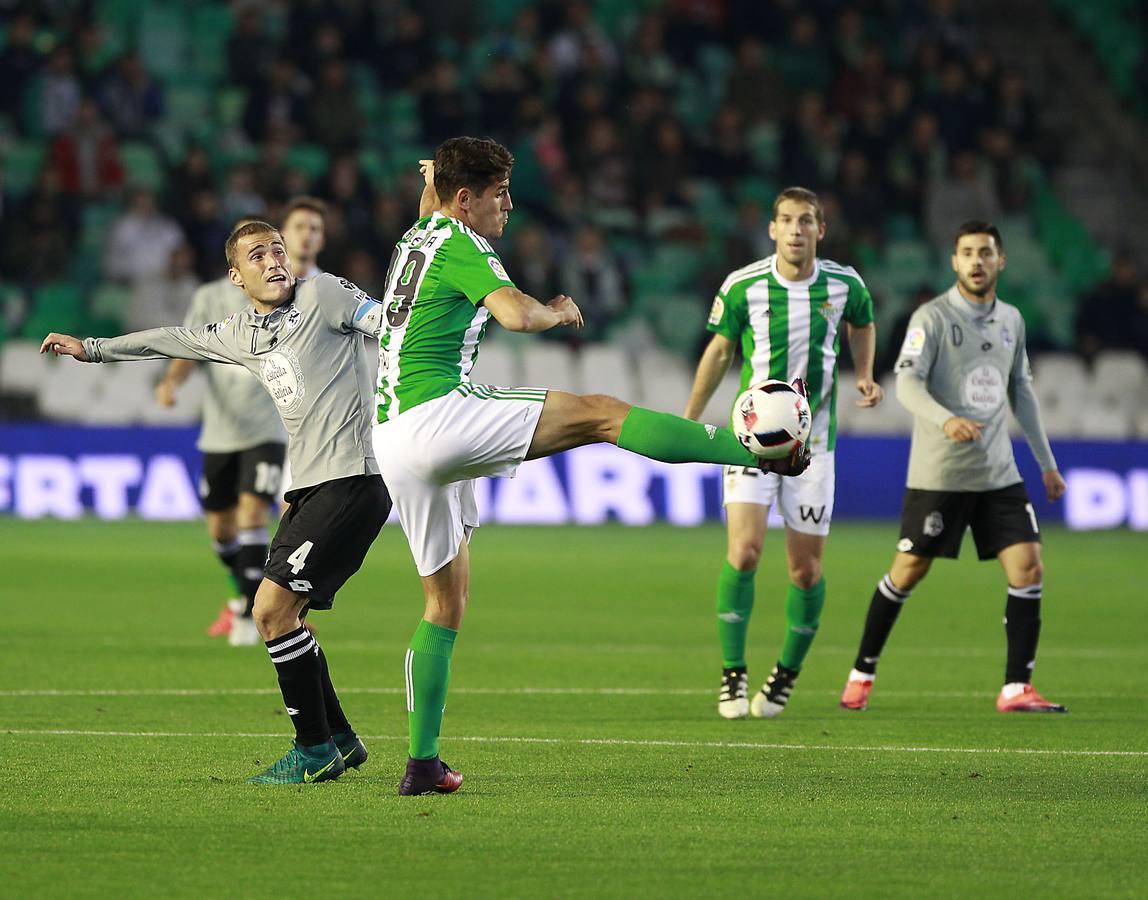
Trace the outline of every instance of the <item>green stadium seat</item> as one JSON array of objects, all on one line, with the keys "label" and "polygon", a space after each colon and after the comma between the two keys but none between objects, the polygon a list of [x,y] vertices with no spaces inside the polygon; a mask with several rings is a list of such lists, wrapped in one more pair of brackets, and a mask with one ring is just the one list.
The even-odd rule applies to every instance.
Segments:
[{"label": "green stadium seat", "polygon": [[190,69],[202,76],[217,79],[226,73],[226,44],[233,27],[232,15],[228,5],[204,2],[195,4],[191,17],[190,40]]},{"label": "green stadium seat", "polygon": [[163,78],[180,75],[188,71],[188,53],[189,47],[187,22],[181,6],[150,2],[145,5],[138,27],[138,51],[144,66],[150,74]]},{"label": "green stadium seat", "polygon": [[32,310],[21,329],[22,336],[32,339],[42,339],[49,331],[72,332],[78,331],[87,318],[82,290],[75,284],[63,282],[44,284],[37,289],[32,297]]},{"label": "green stadium seat", "polygon": [[328,158],[326,150],[320,146],[312,144],[298,144],[292,146],[287,154],[286,161],[289,168],[297,169],[312,178],[318,178],[327,172]]},{"label": "green stadium seat", "polygon": [[21,196],[28,192],[34,185],[42,167],[45,155],[45,145],[43,141],[17,141],[10,144],[3,155],[4,188],[14,196]]},{"label": "green stadium seat", "polygon": [[223,130],[230,130],[240,126],[247,101],[247,92],[240,88],[229,87],[220,89],[215,95],[215,118],[217,126]]},{"label": "green stadium seat", "polygon": [[158,153],[152,145],[141,142],[126,142],[120,146],[120,158],[124,171],[126,183],[132,187],[138,187],[156,191],[162,188],[166,180],[166,175],[163,164]]},{"label": "green stadium seat", "polygon": [[89,309],[92,319],[121,322],[129,310],[131,298],[131,289],[111,283],[103,283],[93,293],[90,298]]}]

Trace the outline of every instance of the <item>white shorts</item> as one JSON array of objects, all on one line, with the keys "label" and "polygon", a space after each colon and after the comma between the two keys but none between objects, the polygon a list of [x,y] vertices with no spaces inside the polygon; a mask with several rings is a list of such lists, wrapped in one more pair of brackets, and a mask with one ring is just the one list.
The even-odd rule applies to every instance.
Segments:
[{"label": "white shorts", "polygon": [[373,441],[375,454],[405,533],[420,576],[432,575],[456,557],[461,543],[480,524],[472,479],[482,476],[513,477],[529,449],[547,393],[544,389],[497,388],[469,383],[444,396],[419,405],[374,428]]},{"label": "white shorts", "polygon": [[770,507],[776,502],[781,516],[789,528],[802,533],[824,536],[829,533],[834,501],[835,477],[834,451],[815,453],[807,470],[801,476],[787,477],[742,467],[726,467],[723,480],[723,505],[734,503],[748,503]]}]

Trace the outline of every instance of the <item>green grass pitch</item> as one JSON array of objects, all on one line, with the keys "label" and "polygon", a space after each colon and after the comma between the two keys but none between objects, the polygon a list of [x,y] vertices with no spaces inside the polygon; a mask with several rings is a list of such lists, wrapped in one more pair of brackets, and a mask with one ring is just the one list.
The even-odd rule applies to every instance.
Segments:
[{"label": "green grass pitch", "polygon": [[[372,751],[367,765],[331,784],[284,788],[248,786],[244,779],[288,749],[290,728],[263,648],[235,649],[202,633],[225,596],[225,581],[198,524],[18,522],[0,519],[0,759],[0,897],[150,896],[593,897],[603,896],[1016,897],[1142,896],[1148,872],[1148,654],[1144,621],[1145,536],[1128,533],[1047,533],[1044,628],[1035,685],[1071,709],[1067,716],[1001,716],[992,707],[1004,667],[1003,576],[996,564],[940,562],[906,609],[889,645],[869,711],[857,715],[836,708],[872,589],[891,558],[893,524],[837,526],[827,549],[828,600],[819,635],[785,715],[771,721],[723,722],[714,708],[720,666],[714,634],[713,587],[725,544],[722,528],[483,528],[475,538],[471,609],[456,648],[442,755],[468,777],[462,793],[448,797],[398,798],[394,794],[405,758],[403,651],[422,610],[419,587],[401,532],[390,525],[331,613],[313,616],[347,710]],[[785,576],[779,534],[768,536],[750,639],[750,682],[764,680],[780,646]]]}]

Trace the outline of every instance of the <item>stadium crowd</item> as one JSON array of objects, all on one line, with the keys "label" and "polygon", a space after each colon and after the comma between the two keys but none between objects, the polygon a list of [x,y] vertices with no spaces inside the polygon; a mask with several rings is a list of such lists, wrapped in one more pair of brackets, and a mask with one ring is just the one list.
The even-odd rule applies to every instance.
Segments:
[{"label": "stadium crowd", "polygon": [[[178,320],[195,284],[222,274],[224,237],[240,215],[275,218],[289,196],[312,193],[330,204],[322,265],[377,293],[393,244],[414,218],[420,184],[414,162],[447,136],[489,134],[514,149],[516,212],[502,250],[522,287],[536,296],[576,295],[588,326],[576,340],[597,340],[631,328],[682,352],[696,351],[708,298],[723,273],[769,253],[769,201],[783,184],[800,183],[821,192],[830,226],[823,254],[858,265],[892,319],[910,309],[919,284],[941,291],[952,223],[974,216],[1032,231],[1033,194],[1057,144],[1042,139],[1032,84],[981,47],[953,1],[872,3],[648,0],[642,3],[427,0],[296,0],[290,3],[170,4],[123,0],[0,5],[0,138],[6,150],[0,245],[4,307],[0,334],[40,334],[46,304],[76,319],[63,325],[137,328]],[[1148,281],[1120,254],[1109,281],[1102,265],[1069,283],[1052,310],[1034,306],[1029,337],[1034,348],[1064,346],[1074,338],[1047,323],[1088,310],[1078,349],[1092,356],[1101,346],[1131,346],[1148,356]],[[908,277],[884,278],[888,242],[928,248]]]}]

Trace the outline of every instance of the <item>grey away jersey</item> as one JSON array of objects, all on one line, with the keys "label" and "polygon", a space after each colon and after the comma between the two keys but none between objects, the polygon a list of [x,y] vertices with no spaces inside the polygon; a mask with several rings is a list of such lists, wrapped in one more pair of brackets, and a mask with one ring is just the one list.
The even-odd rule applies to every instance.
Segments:
[{"label": "grey away jersey", "polygon": [[[202,427],[197,446],[202,452],[229,453],[247,449],[270,442],[285,443],[287,438],[275,403],[266,393],[260,380],[251,372],[238,366],[214,364],[203,367],[208,385],[204,399]],[[184,325],[190,329],[196,329],[250,308],[251,302],[243,290],[232,283],[229,278],[223,277],[202,286],[195,292]]]},{"label": "grey away jersey", "polygon": [[383,307],[350,282],[325,273],[311,280],[298,282],[293,300],[262,316],[252,306],[201,328],[165,327],[107,339],[89,338],[84,341],[85,352],[94,363],[164,357],[235,363],[256,374],[275,403],[289,436],[289,454],[294,490],[349,476],[381,473],[372,449],[371,430],[374,419],[376,360],[358,334],[379,335]]},{"label": "grey away jersey", "polygon": [[[1008,410],[1011,406],[1043,471],[1057,467],[1041,423],[1025,346],[1025,325],[1017,308],[998,299],[981,310],[964,299],[956,287],[922,305],[913,315],[897,363],[897,398],[915,415],[907,486],[914,489],[977,492],[997,489],[1021,482],[1008,432]],[[956,444],[944,434],[943,423],[954,414],[984,423],[981,440]]]}]

